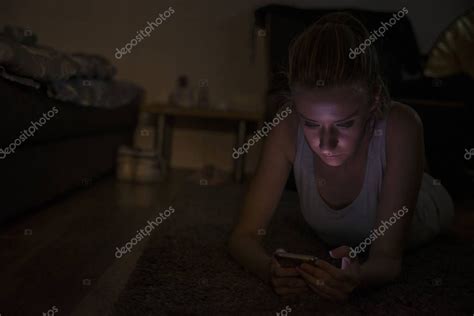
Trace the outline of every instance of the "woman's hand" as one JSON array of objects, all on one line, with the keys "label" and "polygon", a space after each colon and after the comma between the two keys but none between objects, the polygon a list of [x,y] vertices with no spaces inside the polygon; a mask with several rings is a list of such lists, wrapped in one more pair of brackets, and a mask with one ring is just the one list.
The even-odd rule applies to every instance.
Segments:
[{"label": "woman's hand", "polygon": [[299,273],[297,272],[295,268],[283,268],[273,256],[272,261],[270,266],[271,276],[271,283],[275,292],[280,295],[298,294],[309,290],[309,288],[305,281],[301,278]]},{"label": "woman's hand", "polygon": [[350,259],[349,254],[350,248],[346,246],[342,246],[330,251],[330,255],[334,258],[342,258],[341,270],[325,261],[320,259],[316,261],[315,265],[307,264],[306,263],[296,268],[298,272],[312,290],[321,296],[330,300],[337,301],[342,301],[347,299],[351,293],[360,283],[360,265],[357,259]]}]

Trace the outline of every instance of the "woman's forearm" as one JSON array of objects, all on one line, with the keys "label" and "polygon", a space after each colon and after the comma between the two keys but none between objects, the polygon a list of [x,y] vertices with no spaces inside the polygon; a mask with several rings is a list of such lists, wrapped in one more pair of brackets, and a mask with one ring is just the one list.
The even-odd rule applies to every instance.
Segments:
[{"label": "woman's forearm", "polygon": [[399,276],[400,272],[400,266],[401,262],[397,260],[382,258],[369,258],[365,263],[361,265],[360,283],[359,287],[365,288],[382,285],[386,283],[390,282],[394,280]]},{"label": "woman's forearm", "polygon": [[257,239],[250,236],[232,234],[232,235],[229,241],[229,250],[234,259],[238,262],[245,268],[266,282],[270,282],[270,271],[269,267],[271,263],[271,257],[267,255],[265,251]]}]

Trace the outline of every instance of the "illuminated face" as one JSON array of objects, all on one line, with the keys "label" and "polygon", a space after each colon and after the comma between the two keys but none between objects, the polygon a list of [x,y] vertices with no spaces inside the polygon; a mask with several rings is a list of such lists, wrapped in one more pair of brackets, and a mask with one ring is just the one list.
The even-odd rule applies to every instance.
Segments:
[{"label": "illuminated face", "polygon": [[318,155],[325,164],[336,167],[341,165],[351,157],[353,156],[365,135],[366,125],[370,116],[370,112],[374,108],[370,108],[367,93],[363,93],[363,90],[356,86],[347,86],[349,87],[327,88],[320,88],[313,90],[295,89],[293,98],[303,129],[306,140],[313,152]]}]

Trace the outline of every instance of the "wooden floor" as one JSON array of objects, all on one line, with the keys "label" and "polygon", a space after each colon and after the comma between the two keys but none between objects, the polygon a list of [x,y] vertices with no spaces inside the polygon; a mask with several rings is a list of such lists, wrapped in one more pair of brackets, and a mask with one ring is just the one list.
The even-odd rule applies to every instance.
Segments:
[{"label": "wooden floor", "polygon": [[[136,231],[146,225],[146,221],[168,208],[172,204],[189,173],[185,171],[173,171],[167,182],[150,185],[141,185],[117,182],[111,177],[101,180],[82,190],[77,191],[37,212],[33,212],[0,229],[0,312],[0,316],[21,315],[40,315],[55,307],[59,310],[58,315],[106,315],[126,282],[148,240],[149,236],[133,247],[132,252],[119,259],[115,257],[116,247],[121,247],[136,235]],[[455,230],[466,238],[474,237],[474,212],[471,211],[456,219]]]},{"label": "wooden floor", "polygon": [[82,190],[77,191],[39,211],[24,216],[0,230],[0,247],[1,251],[0,270],[0,316],[21,315],[40,315],[56,307],[59,311],[58,315],[106,315],[128,278],[147,241],[147,237],[133,247],[132,252],[119,259],[115,257],[116,247],[121,247],[138,233],[135,232],[147,225],[147,221],[169,207],[189,173],[185,171],[174,171],[168,182],[151,185],[141,185],[117,182],[111,177],[101,180]]}]

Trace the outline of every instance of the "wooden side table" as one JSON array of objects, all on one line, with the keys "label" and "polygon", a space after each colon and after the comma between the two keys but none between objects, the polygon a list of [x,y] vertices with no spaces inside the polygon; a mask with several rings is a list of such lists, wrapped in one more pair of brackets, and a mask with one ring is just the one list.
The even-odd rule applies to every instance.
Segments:
[{"label": "wooden side table", "polygon": [[[142,111],[157,114],[156,135],[156,141],[155,148],[165,159],[168,165],[165,167],[169,169],[169,163],[171,156],[171,150],[166,150],[166,144],[170,142],[171,133],[168,134],[167,117],[183,117],[197,119],[212,119],[212,120],[236,122],[238,126],[236,130],[236,149],[244,144],[247,133],[247,125],[250,123],[255,123],[260,127],[263,122],[263,113],[256,112],[229,110],[222,110],[207,108],[183,108],[166,104],[153,103],[142,106]],[[242,182],[244,170],[245,155],[241,155],[239,158],[234,160],[234,180],[237,182]],[[229,150],[229,155],[232,155],[232,150]]]}]

